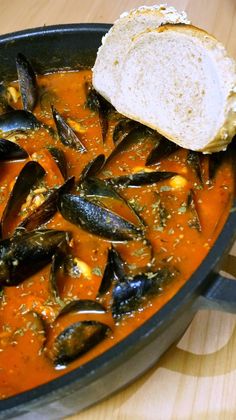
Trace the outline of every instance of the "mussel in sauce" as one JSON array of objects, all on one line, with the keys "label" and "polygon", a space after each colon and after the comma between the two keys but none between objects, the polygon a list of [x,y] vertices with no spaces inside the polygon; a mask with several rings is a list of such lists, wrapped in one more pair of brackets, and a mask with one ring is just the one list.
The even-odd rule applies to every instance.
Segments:
[{"label": "mussel in sauce", "polygon": [[[65,365],[91,349],[103,340],[105,339],[111,329],[111,327],[103,321],[103,316],[106,312],[105,308],[97,302],[86,300],[84,301],[75,301],[70,303],[62,310],[52,326],[46,345],[46,353],[48,357],[52,359],[55,366]],[[88,319],[84,321],[81,315],[86,314]],[[99,314],[101,318],[99,322]],[[95,314],[95,319],[92,318]]]},{"label": "mussel in sauce", "polygon": [[49,263],[58,246],[68,235],[66,231],[46,230],[33,231],[29,233],[20,232],[12,237],[1,241],[0,244],[0,286],[13,286],[17,285]]},{"label": "mussel in sauce", "polygon": [[106,208],[96,204],[78,195],[68,194],[61,194],[59,200],[58,207],[64,218],[74,224],[82,227],[89,232],[114,241],[127,241],[143,234],[143,230]]},{"label": "mussel in sauce", "polygon": [[[152,130],[119,114],[91,87],[91,70],[40,75],[30,66],[28,58],[17,57],[19,82],[5,83],[0,93],[0,203],[2,238],[0,242],[0,285],[1,291],[0,318],[5,321],[0,326],[0,366],[11,388],[7,396],[48,381],[104,352],[144,322],[177,292],[202,261],[221,229],[230,209],[234,187],[233,173],[230,153],[215,154],[209,157],[182,149]],[[18,365],[16,378],[8,373],[13,359]],[[35,332],[30,326],[27,316],[35,319]],[[0,398],[6,396],[0,381]],[[11,92],[12,100],[8,101],[6,92]],[[17,337],[13,345],[10,337]]]}]

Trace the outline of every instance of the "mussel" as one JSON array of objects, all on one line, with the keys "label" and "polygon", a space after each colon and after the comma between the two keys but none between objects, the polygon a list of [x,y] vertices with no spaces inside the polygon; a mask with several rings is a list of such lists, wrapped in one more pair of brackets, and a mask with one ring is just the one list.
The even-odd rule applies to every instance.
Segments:
[{"label": "mussel", "polygon": [[195,173],[201,184],[203,183],[203,179],[201,163],[201,156],[199,152],[197,152],[189,150],[187,154],[187,161],[188,165],[192,168]]},{"label": "mussel", "polygon": [[24,110],[29,111],[33,111],[34,108],[37,102],[38,92],[35,72],[34,71],[31,65],[27,59],[23,54],[19,53],[16,59],[16,67],[17,69],[19,86]]},{"label": "mussel", "polygon": [[93,87],[87,83],[86,83],[85,87],[87,99],[86,100],[86,106],[93,111],[98,112],[100,125],[101,126],[102,138],[104,144],[106,139],[108,128],[108,115],[112,108],[111,104],[110,104],[100,95],[99,95]]},{"label": "mussel", "polygon": [[117,280],[122,281],[122,280],[125,276],[124,262],[121,257],[117,250],[112,246],[111,247],[108,251],[108,253],[107,260],[102,279],[99,289],[98,294],[102,295],[107,292],[110,288],[113,280]]},{"label": "mussel", "polygon": [[193,190],[190,190],[190,191],[187,198],[187,208],[190,209],[191,213],[192,213],[192,217],[188,222],[189,227],[193,228],[200,232],[202,231],[202,228],[199,216],[196,205],[196,200],[195,195]]},{"label": "mussel", "polygon": [[209,180],[213,180],[217,172],[223,161],[225,154],[225,152],[217,152],[219,153],[214,153],[210,154],[208,160],[209,158]]},{"label": "mussel", "polygon": [[159,270],[155,273],[151,273],[151,272],[139,274],[133,277],[126,278],[121,281],[117,282],[114,286],[112,293],[113,300],[112,303],[112,313],[115,318],[120,316],[124,314],[130,313],[135,310],[139,308],[142,301],[144,301],[146,296],[156,295],[162,292],[164,285],[171,281],[174,275],[169,269],[165,268]]},{"label": "mussel", "polygon": [[107,178],[105,181],[109,184],[116,186],[131,187],[136,187],[144,185],[150,185],[170,178],[176,175],[176,173],[174,172],[166,172],[155,171],[151,172],[138,172],[130,175],[126,175],[112,178]]},{"label": "mussel", "polygon": [[53,117],[57,130],[60,141],[65,145],[71,148],[79,151],[82,153],[86,152],[87,150],[79,138],[65,120],[54,107],[52,107],[52,111]]},{"label": "mussel", "polygon": [[152,165],[160,161],[160,160],[169,156],[178,150],[180,147],[176,144],[170,141],[163,136],[161,135],[157,135],[157,143],[155,146],[151,151],[146,160],[146,164],[147,166]]},{"label": "mussel", "polygon": [[27,158],[28,157],[28,153],[20,146],[16,143],[5,139],[0,139],[0,162],[11,161],[22,160]]},{"label": "mussel", "polygon": [[138,143],[142,142],[150,137],[153,138],[153,133],[150,129],[140,124],[138,126],[131,130],[124,136],[120,142],[116,144],[116,146],[110,154],[106,160],[104,167],[108,167],[107,166],[117,155],[118,154],[124,151],[129,149],[132,145],[136,145]]},{"label": "mussel", "polygon": [[64,152],[61,148],[50,146],[48,149],[53,158],[57,164],[59,168],[64,179],[66,180],[68,176],[67,164],[66,157]]},{"label": "mussel", "polygon": [[1,115],[0,116],[0,135],[7,136],[14,134],[25,132],[33,130],[38,129],[43,126],[41,122],[30,112],[23,110],[14,110]]},{"label": "mussel", "polygon": [[79,181],[80,183],[84,181],[87,178],[94,177],[102,168],[104,164],[105,160],[105,156],[104,154],[100,154],[97,156],[86,165],[82,171]]},{"label": "mussel", "polygon": [[72,177],[67,179],[67,180],[61,187],[55,188],[50,191],[48,196],[43,203],[39,206],[22,221],[19,226],[24,228],[25,230],[30,231],[34,230],[40,227],[51,219],[57,210],[57,204],[59,195],[63,192],[69,192],[74,185],[74,177]]},{"label": "mussel", "polygon": [[121,194],[120,194],[110,185],[103,180],[96,178],[85,178],[82,183],[79,183],[77,188],[80,193],[86,197],[98,199],[99,201],[103,202],[103,198],[111,198],[117,200],[121,202],[130,209],[137,219],[138,223],[140,223],[144,226],[146,226],[145,221],[141,217],[138,212],[131,203],[124,199]]},{"label": "mussel", "polygon": [[135,128],[139,127],[139,123],[133,120],[131,120],[127,118],[122,118],[116,125],[113,132],[113,140],[114,144],[116,144],[120,143],[123,139],[125,137]]},{"label": "mussel", "polygon": [[76,225],[80,226],[84,229],[96,235],[115,241],[125,241],[133,239],[143,234],[143,230],[141,228],[134,225],[106,208],[96,204],[80,196],[71,194],[62,194],[59,199],[59,205],[58,203],[59,210],[65,219]]},{"label": "mussel", "polygon": [[68,237],[68,233],[63,231],[51,230],[39,230],[28,233],[19,232],[12,237],[1,241],[0,244],[0,286],[15,286],[38,271],[47,264],[49,263],[59,244]]},{"label": "mussel", "polygon": [[3,212],[1,223],[1,231],[3,239],[9,235],[10,227],[12,225],[12,221],[16,219],[26,198],[30,192],[31,188],[44,176],[45,172],[43,168],[39,163],[34,161],[29,161],[31,162],[27,162],[19,174],[12,190],[6,206]]},{"label": "mussel", "polygon": [[[53,362],[55,366],[64,366],[88,351],[94,347],[106,337],[111,328],[107,323],[104,323],[105,308],[97,302],[87,300],[83,301],[74,301],[65,306],[53,324],[46,343],[45,350],[47,355]],[[86,320],[81,320],[81,314],[86,314]],[[98,319],[100,315],[101,320]]]}]

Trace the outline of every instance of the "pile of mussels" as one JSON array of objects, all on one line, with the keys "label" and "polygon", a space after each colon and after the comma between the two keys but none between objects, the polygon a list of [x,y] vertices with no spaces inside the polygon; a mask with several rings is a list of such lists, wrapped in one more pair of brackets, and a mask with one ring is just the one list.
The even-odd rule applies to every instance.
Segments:
[{"label": "pile of mussels", "polygon": [[[149,185],[174,176],[173,172],[146,171],[124,176],[102,180],[97,177],[102,168],[122,150],[127,149],[145,135],[153,136],[155,145],[147,159],[146,166],[153,165],[161,158],[169,155],[178,150],[177,146],[158,134],[136,122],[123,117],[117,123],[113,132],[114,149],[107,160],[102,153],[86,165],[81,174],[80,179],[67,178],[66,160],[62,149],[51,147],[49,151],[58,166],[65,181],[60,187],[51,189],[45,201],[23,220],[9,238],[7,234],[11,220],[15,218],[36,182],[44,176],[45,170],[38,162],[31,160],[25,164],[18,176],[2,215],[1,224],[0,263],[0,287],[16,286],[46,265],[51,263],[50,281],[53,297],[58,298],[57,273],[62,267],[71,263],[69,242],[71,237],[69,232],[45,229],[42,227],[58,210],[65,219],[89,232],[107,239],[112,242],[132,240],[136,238],[144,240],[152,248],[145,236],[145,223],[135,209],[131,207],[117,191],[115,186],[136,186]],[[104,339],[112,328],[103,321],[93,320],[92,314],[105,314],[107,310],[98,300],[112,288],[111,297],[111,310],[114,320],[139,308],[145,297],[158,294],[165,283],[172,279],[173,273],[167,267],[152,273],[150,265],[146,272],[133,275],[127,275],[124,262],[118,252],[111,244],[97,300],[76,300],[66,304],[54,321],[55,332],[46,342],[47,353],[56,365],[64,365],[78,357]],[[16,59],[19,87],[23,106],[23,110],[14,110],[9,104],[6,94],[6,87],[2,84],[0,103],[1,108],[0,123],[0,161],[21,160],[28,157],[27,152],[15,142],[7,139],[19,132],[26,132],[44,128],[53,136],[57,136],[64,145],[82,152],[86,150],[84,145],[67,122],[52,105],[52,113],[56,130],[39,121],[32,112],[38,100],[38,92],[36,76],[31,63],[20,53]],[[88,85],[86,105],[98,114],[104,142],[107,134],[109,113],[113,111],[111,107],[92,87]],[[137,219],[137,225],[133,224],[94,200],[100,197],[108,197],[122,202],[134,212]],[[189,150],[187,159],[201,182],[200,154]],[[192,210],[196,228],[201,231],[201,226],[194,202],[194,193],[190,192],[188,205]],[[213,178],[222,157],[219,153],[217,158],[210,159],[209,177]],[[76,314],[87,313],[87,320],[76,320]],[[79,194],[71,193],[75,187]]]}]

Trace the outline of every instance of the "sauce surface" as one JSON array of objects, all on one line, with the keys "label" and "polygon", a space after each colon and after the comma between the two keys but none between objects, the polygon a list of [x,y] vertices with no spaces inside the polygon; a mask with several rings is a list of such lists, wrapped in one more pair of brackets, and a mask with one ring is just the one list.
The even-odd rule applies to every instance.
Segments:
[{"label": "sauce surface", "polygon": [[[106,179],[143,171],[175,172],[174,176],[151,185],[116,189],[145,222],[145,238],[124,242],[113,242],[91,233],[68,221],[58,212],[42,227],[68,231],[71,235],[70,246],[73,257],[79,261],[80,272],[77,278],[63,274],[58,280],[59,299],[53,298],[50,291],[50,264],[16,286],[3,288],[1,295],[0,314],[0,397],[5,398],[47,382],[92,359],[124,338],[171,299],[196,269],[207,254],[223,226],[230,209],[234,189],[232,168],[229,158],[223,160],[213,179],[209,180],[209,156],[201,156],[201,181],[193,165],[188,164],[188,151],[181,148],[151,166],[145,167],[146,158],[153,147],[152,134],[147,134],[144,139],[119,152],[99,172],[99,179]],[[39,120],[55,128],[51,110],[51,103],[80,137],[88,152],[82,153],[62,144],[57,136],[52,137],[47,130],[41,129],[18,136],[13,139],[28,152],[29,158],[23,161],[0,163],[0,216],[4,210],[17,176],[28,160],[37,160],[47,172],[34,196],[29,199],[8,227],[7,236],[11,235],[22,219],[27,215],[28,207],[37,205],[35,201],[44,199],[44,191],[62,185],[64,181],[61,173],[48,151],[50,145],[64,150],[68,167],[68,175],[79,179],[84,166],[102,152],[107,158],[114,148],[113,138],[114,128],[123,116],[113,112],[109,112],[106,142],[102,141],[102,131],[98,113],[86,106],[87,94],[86,85],[91,82],[91,73],[88,69],[77,72],[69,72],[39,76],[37,80],[41,95],[34,112]],[[80,357],[63,367],[55,367],[45,346],[45,331],[42,325],[42,318],[47,325],[47,338],[61,328],[56,325],[55,319],[66,304],[77,299],[99,300],[108,310],[103,316],[106,324],[110,325],[110,331],[106,338]],[[156,295],[143,299],[137,309],[117,317],[111,316],[112,288],[102,296],[98,294],[107,260],[107,254],[112,242],[125,263],[125,270],[133,275],[143,272],[167,269],[173,274],[171,278]],[[139,222],[132,210],[113,198],[103,198],[102,204],[135,225]],[[16,99],[15,108],[22,108],[20,99]],[[189,200],[190,192],[194,195],[194,203]],[[81,313],[77,319],[83,320],[87,318]],[[93,320],[102,319],[97,315],[93,315]],[[17,84],[12,84],[13,88],[17,89]]]}]

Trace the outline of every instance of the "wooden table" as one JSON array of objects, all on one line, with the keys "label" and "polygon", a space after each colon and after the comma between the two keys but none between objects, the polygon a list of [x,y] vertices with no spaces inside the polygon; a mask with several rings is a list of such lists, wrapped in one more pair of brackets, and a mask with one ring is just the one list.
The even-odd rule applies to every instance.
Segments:
[{"label": "wooden table", "polygon": [[[216,420],[221,419],[236,420],[236,340],[235,315],[217,312],[203,311],[197,314],[191,325],[177,346],[170,349],[162,358],[155,367],[132,385],[114,396],[71,418],[81,420],[101,420],[105,419],[122,420],[134,419],[139,420],[147,419],[164,420],[173,419],[177,420],[198,419]],[[6,33],[27,28],[61,23],[84,22],[112,22],[124,11],[142,5],[143,1],[131,0],[5,0],[0,0],[0,33]],[[170,4],[180,9],[185,9],[193,23],[202,27],[212,33],[226,45],[231,55],[236,58],[236,0],[172,0]],[[145,4],[150,5],[155,2],[146,0]],[[232,252],[236,254],[236,245]],[[232,264],[230,258],[227,264]],[[235,272],[236,267],[232,266]]]}]

